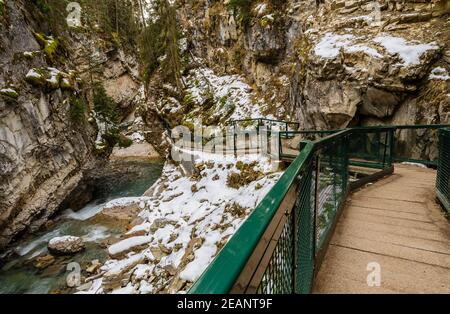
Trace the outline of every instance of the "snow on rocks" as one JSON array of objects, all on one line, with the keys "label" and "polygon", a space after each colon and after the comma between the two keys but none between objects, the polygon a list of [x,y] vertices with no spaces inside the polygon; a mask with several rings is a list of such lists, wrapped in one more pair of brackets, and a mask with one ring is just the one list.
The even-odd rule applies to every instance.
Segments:
[{"label": "snow on rocks", "polygon": [[141,133],[143,132],[135,132],[131,135],[130,139],[137,143],[141,143],[145,141],[145,138],[143,134]]},{"label": "snow on rocks", "polygon": [[108,209],[118,207],[123,207],[135,204],[139,204],[139,206],[142,210],[145,206],[145,201],[150,200],[150,198],[144,197],[123,197],[125,198],[121,198],[113,200],[107,203],[104,207],[104,209]]},{"label": "snow on rocks", "polygon": [[210,111],[223,122],[223,118],[233,119],[254,118],[258,118],[262,116],[261,109],[264,103],[260,102],[255,103],[253,100],[253,89],[245,82],[243,78],[238,75],[229,75],[221,76],[215,75],[211,69],[205,68],[199,68],[191,71],[189,76],[187,77],[188,91],[192,96],[196,102],[201,104],[205,102],[208,97],[212,96],[215,104],[214,109]]},{"label": "snow on rocks", "polygon": [[435,80],[450,81],[450,77],[446,69],[441,67],[437,67],[432,70],[430,75],[429,78],[431,80]]},{"label": "snow on rocks", "polygon": [[56,68],[52,67],[41,67],[39,68],[33,68],[29,70],[25,77],[25,80],[32,85],[39,87],[45,87],[51,90],[55,90],[59,88],[69,90],[73,90],[77,88],[77,84],[76,83],[79,79],[73,71],[64,72]]},{"label": "snow on rocks", "polygon": [[137,250],[144,245],[150,243],[152,240],[152,238],[148,236],[138,236],[134,237],[128,238],[110,246],[108,250],[109,255],[113,258],[115,258],[120,257],[120,256],[133,250]]},{"label": "snow on rocks", "polygon": [[26,78],[29,79],[39,79],[43,78],[43,74],[40,73],[36,70],[38,69],[30,69],[26,75]]},{"label": "snow on rocks", "polygon": [[398,55],[401,61],[400,65],[406,67],[421,64],[421,59],[422,55],[429,51],[436,51],[441,48],[435,43],[429,43],[409,42],[405,39],[401,37],[397,37],[387,34],[381,34],[374,38],[359,36],[359,37],[352,34],[345,34],[341,35],[328,32],[318,41],[314,48],[315,55],[325,59],[333,59],[337,58],[341,50],[347,53],[353,53],[362,52],[374,58],[383,58],[387,56]]},{"label": "snow on rocks", "polygon": [[122,287],[122,282],[124,275],[130,271],[135,267],[146,260],[146,256],[142,253],[138,254],[132,255],[125,259],[117,261],[113,260],[101,267],[100,270],[105,272],[102,278],[102,290],[109,291]]},{"label": "snow on rocks", "polygon": [[314,49],[315,55],[328,59],[337,57],[341,49],[349,53],[362,52],[377,58],[381,58],[382,56],[376,49],[365,46],[361,44],[355,44],[356,36],[349,34],[341,35],[330,33],[326,33],[324,37],[317,44]]},{"label": "snow on rocks", "polygon": [[85,249],[85,246],[82,239],[78,237],[72,236],[64,236],[60,237],[56,237],[50,240],[48,244],[48,249],[52,254],[59,255],[68,255],[77,253]]},{"label": "snow on rocks", "polygon": [[0,89],[0,95],[7,96],[13,98],[18,98],[19,96],[18,92],[12,87],[5,87]]},{"label": "snow on rocks", "polygon": [[422,168],[426,169],[427,167],[426,165],[418,163],[410,162],[402,162],[402,165],[410,166],[415,167]]},{"label": "snow on rocks", "polygon": [[136,236],[143,235],[147,234],[150,230],[151,226],[151,224],[147,222],[139,225],[137,225],[135,226],[129,230],[126,234],[126,236]]},{"label": "snow on rocks", "polygon": [[429,50],[438,50],[439,48],[438,44],[432,43],[426,44],[409,42],[405,39],[400,37],[396,37],[389,35],[386,34],[375,37],[374,41],[384,47],[389,54],[398,54],[402,61],[405,66],[416,65],[420,65],[420,58],[423,54]]},{"label": "snow on rocks", "polygon": [[[242,224],[256,206],[273,186],[281,174],[273,171],[268,160],[258,155],[244,156],[238,158],[210,155],[196,161],[195,172],[191,177],[183,176],[181,169],[170,162],[165,165],[162,176],[150,190],[160,192],[148,197],[116,201],[115,204],[139,203],[144,206],[139,214],[142,223],[133,227],[129,232],[130,237],[110,246],[107,251],[116,259],[109,260],[100,270],[103,274],[101,289],[96,282],[86,293],[184,293],[197,280],[228,240]],[[248,179],[242,181],[241,185],[231,187],[228,180],[232,174],[239,174]]]},{"label": "snow on rocks", "polygon": [[137,214],[145,208],[147,201],[151,198],[145,197],[125,197],[127,198],[122,198],[111,201],[104,206],[101,211],[97,216],[107,219],[111,219],[120,223],[131,223],[135,218]]},{"label": "snow on rocks", "polygon": [[255,14],[256,12],[257,17],[261,17],[262,16],[266,13],[267,9],[267,4],[265,3],[262,3],[258,4],[254,9]]}]

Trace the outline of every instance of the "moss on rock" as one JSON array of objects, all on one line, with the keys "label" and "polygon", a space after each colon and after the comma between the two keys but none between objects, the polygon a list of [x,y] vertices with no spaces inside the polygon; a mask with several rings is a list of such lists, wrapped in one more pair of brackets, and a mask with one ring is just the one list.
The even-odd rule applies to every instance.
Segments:
[{"label": "moss on rock", "polygon": [[51,36],[47,36],[41,33],[35,33],[34,35],[44,52],[49,60],[53,62],[56,59],[57,51],[60,45],[59,46],[59,41]]},{"label": "moss on rock", "polygon": [[76,85],[77,79],[74,72],[65,73],[55,68],[48,67],[50,68],[34,68],[29,71],[26,76],[25,79],[27,82],[36,87],[46,88],[49,90],[55,90],[60,88],[66,90],[76,90]]},{"label": "moss on rock", "polygon": [[42,87],[46,85],[45,80],[46,80],[46,76],[44,70],[41,68],[32,68],[27,74],[25,78],[25,80],[33,86]]},{"label": "moss on rock", "polygon": [[3,96],[9,97],[15,99],[17,99],[19,97],[19,93],[17,92],[15,88],[11,87],[5,87],[1,89],[0,90],[0,95]]}]

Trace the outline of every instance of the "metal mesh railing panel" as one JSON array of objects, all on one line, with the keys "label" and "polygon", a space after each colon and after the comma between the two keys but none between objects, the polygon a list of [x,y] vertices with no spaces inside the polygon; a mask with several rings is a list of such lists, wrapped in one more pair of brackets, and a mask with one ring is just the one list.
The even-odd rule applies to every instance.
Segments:
[{"label": "metal mesh railing panel", "polygon": [[347,139],[340,138],[330,144],[320,151],[317,168],[318,181],[317,179],[317,190],[316,195],[317,199],[316,206],[316,253],[322,249],[324,239],[328,236],[335,221],[337,212],[343,200],[347,187],[348,158],[347,153]]},{"label": "metal mesh railing panel", "polygon": [[395,132],[395,139],[393,143],[394,147],[393,148],[394,161],[399,162],[404,162],[423,163],[436,166],[439,155],[439,128],[422,128],[418,127],[416,128],[398,128]]},{"label": "metal mesh railing panel", "polygon": [[439,155],[439,162],[437,176],[437,191],[438,197],[448,212],[450,212],[450,129],[444,129],[440,131],[440,139],[439,148],[440,146]]},{"label": "metal mesh railing panel", "polygon": [[293,216],[291,215],[284,226],[281,234],[269,263],[265,271],[264,275],[258,288],[257,293],[264,294],[288,294],[292,293],[293,282],[293,278],[292,274],[293,270],[293,264],[294,253],[293,255],[294,245],[293,231],[294,229]]},{"label": "metal mesh railing panel", "polygon": [[392,150],[391,150],[393,138],[393,130],[373,130],[375,131],[361,132],[353,134],[349,137],[348,147],[350,162],[351,165],[383,169],[391,165],[392,157]]}]

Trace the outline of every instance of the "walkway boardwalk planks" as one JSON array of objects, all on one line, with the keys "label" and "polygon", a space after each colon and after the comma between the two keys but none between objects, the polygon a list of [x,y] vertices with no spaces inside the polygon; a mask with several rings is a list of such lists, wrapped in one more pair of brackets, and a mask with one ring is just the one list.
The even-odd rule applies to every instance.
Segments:
[{"label": "walkway boardwalk planks", "polygon": [[[436,171],[410,166],[396,165],[395,174],[356,192],[350,197],[331,240],[327,254],[315,282],[314,293],[450,293],[450,225],[435,200]],[[367,269],[368,263],[377,262],[381,267],[381,287],[368,287],[367,276],[371,273]]]}]

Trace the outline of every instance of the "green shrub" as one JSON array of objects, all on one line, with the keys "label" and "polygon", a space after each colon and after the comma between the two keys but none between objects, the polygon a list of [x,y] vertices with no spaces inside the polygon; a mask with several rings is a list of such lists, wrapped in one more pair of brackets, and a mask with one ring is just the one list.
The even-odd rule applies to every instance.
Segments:
[{"label": "green shrub", "polygon": [[6,87],[1,89],[0,90],[0,96],[5,96],[13,99],[17,99],[19,96],[19,94],[14,87]]},{"label": "green shrub", "polygon": [[107,95],[105,90],[102,85],[98,85],[98,86],[94,88],[93,97],[94,106],[94,110],[98,115],[101,120],[108,122],[115,123],[119,123],[119,110],[116,102],[112,98]]},{"label": "green shrub", "polygon": [[123,148],[130,147],[133,143],[133,141],[129,138],[122,134],[120,134],[118,138],[118,143],[119,147]]},{"label": "green shrub", "polygon": [[120,134],[117,128],[110,128],[106,133],[102,135],[102,137],[105,141],[107,145],[107,147],[114,147],[119,140],[119,134]]},{"label": "green shrub", "polygon": [[154,22],[150,21],[148,26],[144,30],[139,38],[140,54],[141,59],[144,66],[144,80],[148,82],[151,74],[160,66],[159,59],[160,61],[160,57],[164,55],[164,40],[162,34],[163,26],[160,18]]},{"label": "green shrub", "polygon": [[230,0],[229,4],[228,2],[228,7],[234,11],[236,14],[237,12],[235,11],[239,11],[238,14],[244,26],[247,26],[251,18],[251,10],[253,2],[253,0]]},{"label": "green shrub", "polygon": [[46,14],[48,14],[52,11],[50,5],[46,2],[48,1],[42,0],[36,0],[36,5],[41,13]]},{"label": "green shrub", "polygon": [[4,0],[0,0],[0,17],[4,16],[6,11],[6,8]]},{"label": "green shrub", "polygon": [[133,141],[124,135],[120,133],[118,128],[111,128],[103,135],[103,139],[104,139],[108,147],[114,147],[117,143],[119,147],[124,148],[131,146],[133,143]]},{"label": "green shrub", "polygon": [[84,123],[86,119],[85,112],[86,114],[86,103],[81,99],[77,97],[72,97],[70,100],[70,104],[69,115],[72,122],[77,123]]}]

